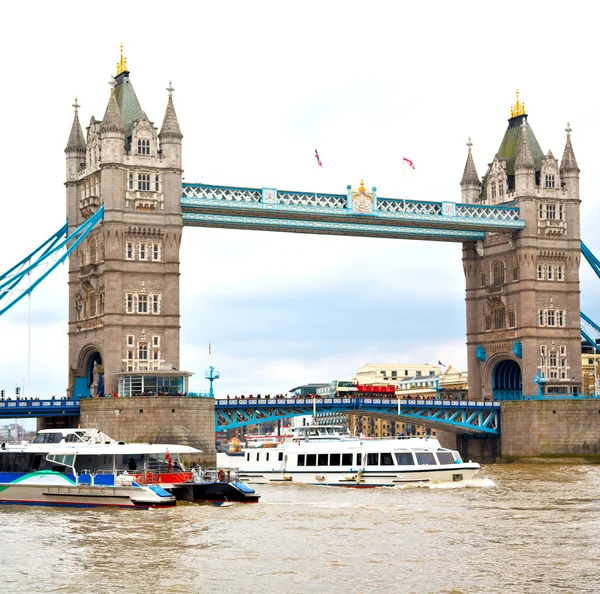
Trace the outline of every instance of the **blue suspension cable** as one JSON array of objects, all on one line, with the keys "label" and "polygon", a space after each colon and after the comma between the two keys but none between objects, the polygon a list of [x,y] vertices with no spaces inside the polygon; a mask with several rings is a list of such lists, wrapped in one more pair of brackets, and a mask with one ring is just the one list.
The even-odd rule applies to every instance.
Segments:
[{"label": "blue suspension cable", "polygon": [[[54,245],[49,248],[39,257],[37,261],[14,277],[2,284],[0,284],[0,288],[10,284],[11,288],[15,286],[16,282],[14,282],[17,276],[19,281],[51,256],[59,251],[71,241],[73,241],[72,245],[62,254],[52,266],[24,291],[11,301],[4,308],[0,309],[0,316],[26,296],[30,294],[58,265],[64,262],[72,252],[76,248],[103,217],[104,205],[101,205],[97,212],[80,226],[76,230],[57,246]],[[8,289],[0,292],[0,300],[8,293]],[[40,248],[33,253],[39,252]],[[10,270],[15,270],[15,266]]]}]

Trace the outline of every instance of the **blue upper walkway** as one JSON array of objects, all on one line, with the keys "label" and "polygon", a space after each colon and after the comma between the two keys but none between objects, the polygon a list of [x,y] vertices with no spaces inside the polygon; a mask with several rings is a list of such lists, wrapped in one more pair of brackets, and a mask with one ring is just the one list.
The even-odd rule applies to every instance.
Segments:
[{"label": "blue upper walkway", "polygon": [[526,223],[520,219],[519,208],[515,204],[494,206],[410,200],[377,197],[375,188],[369,193],[363,185],[355,192],[349,185],[346,194],[330,194],[280,190],[273,188],[247,188],[188,183],[183,183],[181,205],[184,226],[194,226],[296,232],[304,233],[464,242],[484,239],[485,232],[508,232],[522,230]]}]

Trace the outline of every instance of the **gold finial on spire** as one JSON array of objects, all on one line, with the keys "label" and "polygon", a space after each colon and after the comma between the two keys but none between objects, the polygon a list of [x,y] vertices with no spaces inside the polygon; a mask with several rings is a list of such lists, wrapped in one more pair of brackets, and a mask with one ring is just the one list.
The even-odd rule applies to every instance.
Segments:
[{"label": "gold finial on spire", "polygon": [[122,73],[126,71],[127,71],[127,61],[125,57],[124,59],[123,52],[123,45],[121,42],[120,47],[120,60],[117,64],[117,70],[116,75],[118,76]]},{"label": "gold finial on spire", "polygon": [[361,178],[360,184],[358,190],[359,194],[361,192],[366,192],[366,188],[364,184],[364,180],[362,179]]},{"label": "gold finial on spire", "polygon": [[519,101],[519,92],[517,88],[516,93],[516,101],[515,105],[511,110],[511,118],[514,118],[520,116],[525,115],[525,105]]}]

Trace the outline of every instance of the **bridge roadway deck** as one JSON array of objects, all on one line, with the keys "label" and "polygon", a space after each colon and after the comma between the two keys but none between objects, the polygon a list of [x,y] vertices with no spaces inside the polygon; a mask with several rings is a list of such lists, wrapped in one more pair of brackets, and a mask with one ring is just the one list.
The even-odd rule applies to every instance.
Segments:
[{"label": "bridge roadway deck", "polygon": [[[220,431],[298,416],[311,416],[315,413],[340,412],[392,415],[408,421],[455,432],[494,435],[500,435],[500,417],[501,403],[497,401],[488,402],[444,400],[403,400],[379,398],[288,398],[284,399],[215,399],[215,430]],[[80,416],[80,401],[67,399],[56,400],[0,400],[0,419],[49,417],[58,416]]]}]

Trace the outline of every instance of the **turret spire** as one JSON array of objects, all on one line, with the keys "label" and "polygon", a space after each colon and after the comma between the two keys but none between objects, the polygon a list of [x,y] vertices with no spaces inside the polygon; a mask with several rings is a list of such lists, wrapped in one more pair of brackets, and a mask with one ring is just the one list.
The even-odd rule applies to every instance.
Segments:
[{"label": "turret spire", "polygon": [[525,120],[524,120],[522,125],[521,142],[515,164],[515,173],[519,170],[535,170],[535,163],[530,149],[529,138],[529,128]]},{"label": "turret spire", "polygon": [[175,90],[172,86],[172,82],[169,80],[169,87],[167,88],[168,94],[168,101],[160,132],[158,136],[162,143],[168,140],[181,140],[183,136],[180,129],[177,116],[173,105],[172,94]]},{"label": "turret spire", "polygon": [[473,182],[479,184],[480,182],[472,155],[472,146],[471,137],[469,137],[467,145],[468,147],[468,153],[463,175],[461,182],[461,186],[466,183]]},{"label": "turret spire", "polygon": [[76,97],[73,105],[74,111],[74,117],[72,126],[65,152],[72,151],[81,151],[85,152],[85,140],[82,131],[78,116],[79,105]]},{"label": "turret spire", "polygon": [[570,138],[571,134],[571,128],[569,122],[565,130],[567,134],[567,138],[565,147],[560,167],[561,176],[566,173],[573,172],[579,173],[579,169],[574,153]]},{"label": "turret spire", "polygon": [[121,116],[121,113],[115,97],[114,78],[111,77],[111,81],[109,83],[111,87],[111,92],[110,97],[100,129],[101,133],[112,132],[125,134],[125,130]]}]

